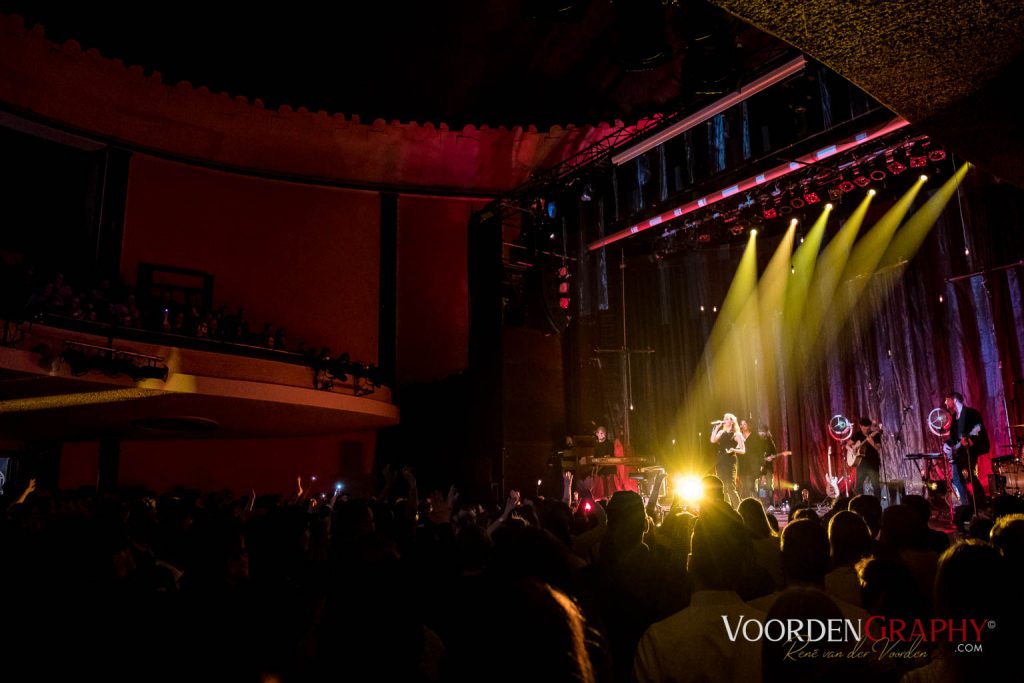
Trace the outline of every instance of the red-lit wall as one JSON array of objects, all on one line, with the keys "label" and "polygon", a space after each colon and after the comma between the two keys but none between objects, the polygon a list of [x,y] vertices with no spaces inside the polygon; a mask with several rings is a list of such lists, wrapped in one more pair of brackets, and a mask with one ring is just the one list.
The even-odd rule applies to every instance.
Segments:
[{"label": "red-lit wall", "polygon": [[402,382],[428,381],[441,378],[465,369],[468,364],[469,311],[467,261],[467,226],[470,213],[482,206],[484,202],[457,199],[403,196],[399,199],[398,220],[398,341],[397,365],[398,376]]},{"label": "red-lit wall", "polygon": [[251,330],[260,331],[267,322],[285,326],[291,346],[305,339],[309,345],[328,346],[336,353],[347,350],[354,359],[369,362],[377,361],[379,278],[379,197],[377,193],[280,182],[208,170],[137,154],[133,157],[129,181],[121,270],[133,283],[139,261],[202,270],[215,275],[214,303],[232,310],[245,306]]},{"label": "red-lit wall", "polygon": [[[119,484],[163,492],[179,486],[209,491],[227,488],[240,496],[254,488],[258,494],[270,493],[291,494],[295,492],[297,477],[302,476],[304,487],[327,491],[340,479],[355,493],[367,494],[373,485],[372,469],[374,452],[375,433],[359,433],[345,435],[279,439],[247,439],[155,441],[125,441],[120,444]],[[68,489],[96,485],[99,447],[97,442],[64,443],[61,454],[60,488]],[[315,474],[317,483],[310,482]]]}]

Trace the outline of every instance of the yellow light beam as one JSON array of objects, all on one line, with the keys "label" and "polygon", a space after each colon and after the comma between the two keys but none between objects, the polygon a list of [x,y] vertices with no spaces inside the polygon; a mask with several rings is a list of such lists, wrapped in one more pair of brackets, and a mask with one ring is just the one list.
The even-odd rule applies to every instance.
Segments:
[{"label": "yellow light beam", "polygon": [[892,240],[898,227],[906,216],[924,182],[919,178],[908,190],[871,228],[854,246],[827,310],[828,324],[821,325],[815,338],[816,342],[810,360],[815,361],[830,353],[843,329],[861,302],[861,298]]},{"label": "yellow light beam", "polygon": [[785,297],[782,334],[783,362],[787,368],[792,362],[793,353],[798,338],[806,329],[802,320],[815,270],[817,260],[825,234],[827,223],[832,210],[832,204],[826,204],[824,209],[797,248],[792,261],[792,267]]},{"label": "yellow light beam", "polygon": [[924,205],[909,218],[892,241],[882,258],[881,267],[906,264],[915,255],[970,168],[970,163],[965,163],[927,201]]},{"label": "yellow light beam", "polygon": [[793,363],[797,364],[799,355],[799,364],[808,367],[812,364],[816,337],[828,312],[848,259],[873,197],[873,193],[868,193],[833,238],[828,243],[816,263],[803,314],[799,320],[790,331],[793,341]]}]

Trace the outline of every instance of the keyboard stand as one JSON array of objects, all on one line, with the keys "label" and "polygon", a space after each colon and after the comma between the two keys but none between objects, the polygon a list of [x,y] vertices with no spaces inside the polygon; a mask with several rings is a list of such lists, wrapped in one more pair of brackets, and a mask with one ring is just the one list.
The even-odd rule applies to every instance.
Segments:
[{"label": "keyboard stand", "polygon": [[[950,464],[946,458],[941,456],[937,458],[922,458],[926,463],[921,471],[922,481],[922,495],[930,500],[932,496],[928,483],[941,480],[945,482],[946,490],[944,496],[950,521],[954,520],[953,491]],[[933,474],[939,478],[932,479]]]}]

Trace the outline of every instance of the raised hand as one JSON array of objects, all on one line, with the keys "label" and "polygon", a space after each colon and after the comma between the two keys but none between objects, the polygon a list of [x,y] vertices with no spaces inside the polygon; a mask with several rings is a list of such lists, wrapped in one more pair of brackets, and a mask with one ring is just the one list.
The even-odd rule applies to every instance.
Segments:
[{"label": "raised hand", "polygon": [[411,489],[416,488],[417,484],[416,479],[410,467],[404,466],[401,471],[403,477]]},{"label": "raised hand", "polygon": [[507,515],[516,507],[520,504],[521,497],[519,492],[515,490],[511,490],[505,507],[504,514]]},{"label": "raised hand", "polygon": [[452,507],[449,502],[453,500],[450,492],[448,498],[445,498],[440,491],[435,490],[430,497],[430,509],[428,517],[430,521],[433,525],[440,526],[451,522],[451,515]]}]

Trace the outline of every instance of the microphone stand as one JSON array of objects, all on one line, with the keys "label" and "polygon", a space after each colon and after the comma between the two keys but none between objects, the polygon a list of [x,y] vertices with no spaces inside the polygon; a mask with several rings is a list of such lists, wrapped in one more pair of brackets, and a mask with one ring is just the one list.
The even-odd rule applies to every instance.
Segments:
[{"label": "microphone stand", "polygon": [[974,474],[974,472],[970,447],[968,444],[962,444],[967,456],[967,477],[971,487],[971,501],[973,508],[973,516],[972,520],[977,517],[977,498],[978,492],[974,490],[976,489],[975,482],[977,479]]}]

